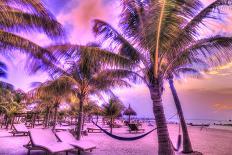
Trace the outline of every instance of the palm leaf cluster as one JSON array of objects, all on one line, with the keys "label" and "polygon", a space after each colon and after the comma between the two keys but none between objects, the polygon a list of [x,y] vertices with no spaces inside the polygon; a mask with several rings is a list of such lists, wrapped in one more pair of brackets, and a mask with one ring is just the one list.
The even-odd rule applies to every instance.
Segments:
[{"label": "palm leaf cluster", "polygon": [[[226,63],[231,61],[231,37],[218,34],[216,34],[209,36],[200,36],[200,32],[202,28],[207,30],[207,23],[210,20],[219,20],[223,15],[220,10],[231,5],[231,1],[220,0],[216,1],[204,8],[200,1],[196,0],[192,1],[179,1],[175,0],[155,1],[125,0],[121,0],[122,7],[122,11],[120,15],[120,32],[104,21],[99,20],[95,20],[95,24],[92,31],[97,35],[102,42],[111,42],[111,46],[122,55],[126,56],[132,60],[139,61],[137,70],[142,74],[146,74],[147,80],[152,79],[152,75],[154,75],[154,66],[158,64],[158,74],[162,77],[168,77],[172,73],[176,74],[189,72],[195,73],[197,69],[205,70],[205,69]],[[155,54],[158,47],[158,55]],[[156,26],[161,22],[160,27]]]},{"label": "palm leaf cluster", "polygon": [[[43,57],[50,58],[50,60],[54,60],[49,53],[49,52],[40,46],[25,38],[19,35],[35,31],[39,32],[43,32],[49,37],[54,40],[57,40],[63,36],[64,34],[61,24],[58,23],[50,12],[45,8],[43,3],[39,0],[33,1],[35,0],[2,0],[0,3],[0,18],[1,16],[0,23],[0,55],[9,55],[10,51],[20,50],[22,52],[27,53],[30,59],[34,59],[40,62]],[[43,63],[48,63],[47,61]]]}]

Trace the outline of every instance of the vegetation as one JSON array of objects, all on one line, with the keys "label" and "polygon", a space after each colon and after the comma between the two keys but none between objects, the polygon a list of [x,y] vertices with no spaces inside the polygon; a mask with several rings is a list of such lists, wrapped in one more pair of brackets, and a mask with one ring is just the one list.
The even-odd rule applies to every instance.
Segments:
[{"label": "vegetation", "polygon": [[[111,89],[117,87],[130,86],[124,78],[130,74],[128,73],[124,74],[122,67],[130,67],[130,60],[124,57],[105,50],[101,49],[95,44],[89,44],[85,46],[66,44],[61,45],[56,45],[48,47],[47,50],[51,51],[56,58],[63,60],[64,64],[56,64],[58,63],[50,64],[43,64],[36,63],[31,66],[32,71],[36,71],[40,69],[48,71],[54,78],[65,77],[67,78],[66,82],[73,86],[71,87],[74,91],[79,101],[79,110],[77,132],[77,136],[79,140],[81,137],[81,129],[83,120],[84,104],[87,103],[89,97],[95,95],[101,99],[103,98],[101,93],[113,95]],[[60,66],[66,66],[61,68]]]},{"label": "vegetation", "polygon": [[110,124],[109,124],[111,129],[110,131],[112,134],[113,125],[115,117],[116,118],[121,115],[121,113],[124,108],[124,107],[120,101],[116,98],[110,98],[109,101],[109,103],[103,104],[103,116],[104,116],[109,119],[110,119]]},{"label": "vegetation", "polygon": [[[109,43],[114,51],[132,60],[137,67],[134,67],[132,71],[140,77],[147,86],[150,92],[151,98],[153,102],[153,110],[156,121],[159,146],[159,154],[165,154],[170,155],[175,154],[170,140],[163,108],[162,98],[163,90],[163,81],[169,77],[170,73],[173,73],[175,68],[184,64],[191,64],[194,66],[198,66],[203,59],[210,67],[221,64],[226,63],[231,60],[231,53],[230,51],[232,43],[231,37],[217,34],[211,34],[211,36],[200,36],[200,31],[202,27],[206,30],[208,29],[209,20],[217,20],[223,17],[220,11],[223,7],[229,6],[232,4],[228,1],[216,1],[204,8],[199,0],[191,1],[171,1],[167,0],[157,1],[153,1],[121,0],[121,4],[123,8],[120,17],[120,24],[121,32],[117,32],[117,30],[107,23],[100,20],[95,20],[95,24],[93,30],[102,42]],[[192,148],[190,143],[184,140],[184,152],[192,152]],[[202,26],[206,24],[206,28]]]},{"label": "vegetation", "polygon": [[[0,25],[0,54],[4,56],[10,56],[10,51],[19,51],[25,53],[29,56],[28,61],[29,62],[33,60],[33,62],[38,61],[43,61],[45,56],[47,59],[55,61],[55,59],[51,56],[47,50],[25,38],[17,34],[23,33],[26,34],[26,33],[35,31],[39,32],[43,32],[49,37],[54,40],[62,37],[63,33],[62,26],[58,23],[50,12],[44,7],[43,3],[39,0],[33,1],[35,0],[4,0],[0,2],[1,9],[0,14],[1,18]],[[0,63],[0,76],[5,76],[6,66],[2,63]],[[49,63],[49,61],[44,61],[44,63]]]},{"label": "vegetation", "polygon": [[5,116],[5,121],[7,129],[8,127],[8,126],[11,122],[16,113],[18,113],[23,110],[24,106],[23,103],[22,105],[18,99],[18,93],[14,90],[12,85],[4,82],[0,82],[0,114],[4,114]]},{"label": "vegetation", "polygon": [[53,127],[54,129],[57,122],[57,115],[59,106],[61,102],[62,101],[66,101],[70,99],[73,94],[74,96],[74,91],[72,85],[67,81],[71,81],[69,77],[61,77],[54,80],[51,80],[41,84],[36,88],[33,91],[35,99],[40,100],[42,104],[39,105],[40,108],[45,109],[46,109],[46,121],[45,126],[47,126],[49,115],[51,109],[55,109],[54,114],[54,123]]}]

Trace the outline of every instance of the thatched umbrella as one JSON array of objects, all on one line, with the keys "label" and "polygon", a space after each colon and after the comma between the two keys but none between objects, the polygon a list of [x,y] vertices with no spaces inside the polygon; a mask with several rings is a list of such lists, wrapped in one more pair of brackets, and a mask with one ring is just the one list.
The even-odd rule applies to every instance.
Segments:
[{"label": "thatched umbrella", "polygon": [[125,110],[123,114],[126,115],[128,115],[129,117],[129,124],[130,122],[130,116],[132,115],[137,115],[137,114],[131,107],[129,103],[129,107]]}]

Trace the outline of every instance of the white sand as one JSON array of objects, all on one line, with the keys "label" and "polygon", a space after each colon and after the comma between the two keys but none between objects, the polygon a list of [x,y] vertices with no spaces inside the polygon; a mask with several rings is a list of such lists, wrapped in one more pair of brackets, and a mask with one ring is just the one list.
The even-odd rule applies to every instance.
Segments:
[{"label": "white sand", "polygon": [[[91,153],[81,153],[87,155],[153,155],[157,154],[157,141],[156,132],[154,132],[142,139],[130,142],[116,140],[109,137],[103,133],[89,133],[89,135],[82,138],[90,140],[97,145],[97,149],[96,149]],[[223,130],[217,129],[209,129],[211,128],[200,130],[200,127],[189,127],[189,131],[192,142],[193,147],[195,151],[199,151],[206,155],[230,155],[232,151],[232,146],[231,148],[232,140],[232,131]],[[12,137],[6,130],[0,129],[0,155],[26,155],[27,151],[23,146],[23,145],[28,143],[29,139],[28,137]],[[174,145],[176,144],[178,132],[178,125],[169,125],[169,129],[171,137],[173,141]],[[121,136],[134,136],[137,134],[129,134],[126,127],[119,129],[114,129],[113,132]],[[44,153],[35,152],[31,154],[42,154]],[[146,127],[146,131],[148,131],[152,128]]]}]

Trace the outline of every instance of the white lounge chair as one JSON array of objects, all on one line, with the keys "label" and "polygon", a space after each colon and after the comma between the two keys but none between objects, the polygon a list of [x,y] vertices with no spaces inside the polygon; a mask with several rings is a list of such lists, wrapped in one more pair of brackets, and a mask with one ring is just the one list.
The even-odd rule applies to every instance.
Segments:
[{"label": "white lounge chair", "polygon": [[49,154],[54,154],[60,152],[66,152],[67,155],[68,153],[68,152],[74,149],[74,147],[67,143],[63,142],[59,142],[57,138],[54,133],[53,133],[51,129],[33,129],[29,131],[30,141],[27,145],[24,145],[24,147],[28,149],[28,154],[30,154],[30,151],[33,150],[42,150]]},{"label": "white lounge chair", "polygon": [[13,129],[11,132],[13,135],[13,136],[18,135],[24,135],[24,136],[28,135],[28,133],[29,131],[25,125],[26,124],[21,124],[23,123],[19,124],[14,124],[12,125]]},{"label": "white lounge chair", "polygon": [[75,126],[71,125],[73,126],[66,126],[60,125],[56,125],[55,128],[56,131],[63,131],[74,130],[75,128]]},{"label": "white lounge chair", "polygon": [[56,134],[59,139],[63,142],[69,143],[70,144],[76,148],[78,149],[78,153],[79,155],[81,151],[88,151],[92,152],[93,149],[96,149],[96,145],[95,145],[92,143],[86,140],[77,140],[70,132],[66,131],[61,131],[63,132],[57,132]]}]

